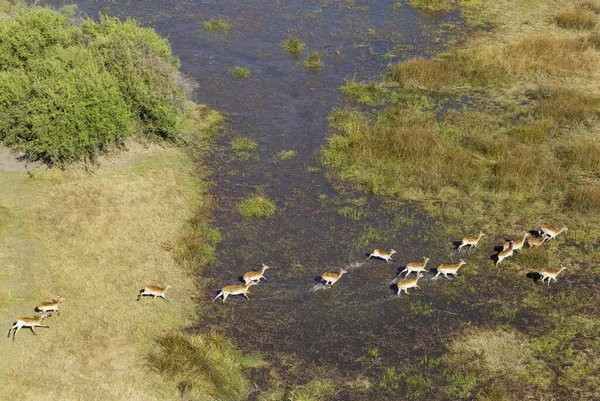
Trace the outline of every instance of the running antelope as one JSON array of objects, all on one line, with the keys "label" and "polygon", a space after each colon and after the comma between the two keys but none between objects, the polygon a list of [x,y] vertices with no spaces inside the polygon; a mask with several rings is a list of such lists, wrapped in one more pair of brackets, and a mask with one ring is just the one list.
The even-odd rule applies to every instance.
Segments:
[{"label": "running antelope", "polygon": [[497,265],[502,261],[507,258],[512,257],[514,253],[514,243],[511,239],[511,241],[509,241],[509,245],[506,249],[499,252],[498,251],[496,264]]},{"label": "running antelope", "polygon": [[166,283],[165,283],[164,287],[160,287],[152,285],[147,285],[144,289],[140,290],[140,292],[136,300],[136,302],[140,300],[142,296],[153,296],[153,298],[159,297],[163,298],[166,302],[170,302],[166,299],[165,295],[166,291],[170,288],[172,288],[172,286]]},{"label": "running antelope", "polygon": [[427,272],[426,265],[430,259],[426,257],[423,257],[424,261],[422,263],[416,262],[411,262],[407,264],[405,269],[401,271],[398,275],[399,277],[405,272],[407,272],[405,276],[406,279],[412,272],[420,273],[421,272]]},{"label": "running antelope", "polygon": [[38,327],[50,328],[49,326],[41,324],[41,321],[48,316],[46,313],[42,313],[36,317],[32,318],[26,317],[20,317],[13,325],[9,331],[7,337],[10,337],[11,331],[14,330],[13,335],[13,342],[15,339],[16,333],[23,327],[30,329],[35,336],[36,334],[33,328]]},{"label": "running antelope", "polygon": [[[530,234],[526,232],[524,232],[521,238],[515,241],[513,241],[513,249],[514,251],[521,250],[524,246],[530,236]],[[503,250],[506,250],[510,245],[510,241],[506,241],[503,246]]]},{"label": "running antelope", "polygon": [[50,317],[50,313],[56,312],[58,316],[59,315],[60,315],[59,307],[60,303],[65,299],[58,295],[58,299],[57,300],[53,300],[50,302],[42,302],[38,304],[34,310],[37,312],[42,312],[48,314]]},{"label": "running antelope", "polygon": [[398,296],[399,297],[402,291],[403,289],[408,296],[408,291],[406,291],[410,288],[420,288],[417,283],[420,278],[424,276],[423,275],[420,271],[415,278],[409,279],[405,279],[401,280],[396,284],[398,289],[397,297]]},{"label": "running antelope", "polygon": [[248,284],[248,282],[255,281],[260,282],[261,277],[262,278],[266,280],[265,276],[264,278],[264,273],[268,268],[269,270],[269,266],[262,264],[262,268],[258,271],[254,271],[248,272],[243,275],[243,279],[245,284]]},{"label": "running antelope", "polygon": [[326,272],[321,275],[321,279],[324,281],[326,285],[331,286],[337,282],[345,272],[346,273],[348,272],[340,267],[340,273]]},{"label": "running antelope", "polygon": [[547,239],[548,241],[548,237],[544,236],[538,238],[530,236],[531,237],[527,238],[527,243],[529,246],[530,247],[536,247],[541,246]]},{"label": "running antelope", "polygon": [[477,236],[467,237],[463,238],[461,243],[457,248],[455,252],[459,252],[463,247],[468,246],[469,246],[469,249],[473,247],[476,247],[481,238],[486,235],[482,232],[480,232]]},{"label": "running antelope", "polygon": [[226,302],[225,301],[229,295],[242,295],[248,299],[247,293],[250,287],[259,283],[255,281],[251,281],[244,285],[232,285],[224,287],[219,293],[213,300],[212,303],[218,298],[222,296],[222,302]]},{"label": "running antelope", "polygon": [[565,226],[559,229],[559,228],[548,225],[542,225],[539,231],[544,235],[542,236],[547,236],[549,240],[550,239],[553,239],[560,234],[565,231],[568,231],[568,228]]},{"label": "running antelope", "polygon": [[459,263],[455,264],[442,264],[437,267],[437,275],[433,278],[437,278],[440,274],[442,274],[448,279],[450,279],[447,274],[451,274],[457,277],[457,272],[458,270],[461,266],[466,264],[466,262],[465,261],[461,259]]},{"label": "running antelope", "polygon": [[389,260],[393,260],[392,255],[397,252],[396,251],[392,249],[390,252],[386,252],[382,250],[378,249],[376,249],[364,260],[367,260],[373,257],[381,258],[382,259],[386,260],[386,262],[389,262]]},{"label": "running antelope", "polygon": [[560,269],[559,269],[547,267],[540,270],[539,273],[542,277],[542,282],[544,282],[544,280],[548,279],[547,284],[549,286],[551,280],[554,280],[556,283],[556,276],[564,270],[568,269],[562,265]]}]

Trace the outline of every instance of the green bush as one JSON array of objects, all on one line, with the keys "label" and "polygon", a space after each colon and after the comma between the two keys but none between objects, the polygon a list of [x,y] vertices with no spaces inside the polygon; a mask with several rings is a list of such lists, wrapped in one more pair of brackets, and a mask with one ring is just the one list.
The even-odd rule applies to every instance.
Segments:
[{"label": "green bush", "polygon": [[0,113],[0,137],[6,145],[26,155],[27,159],[40,160],[51,165],[65,165],[82,157],[92,159],[101,151],[115,144],[121,143],[124,138],[132,132],[131,114],[119,91],[115,78],[103,69],[87,50],[79,46],[72,46],[65,49],[58,47],[51,56],[40,59],[30,60],[27,73],[20,69],[13,69],[0,73],[0,103],[3,109]]},{"label": "green bush", "polygon": [[99,23],[89,19],[78,25],[73,18],[73,8],[66,8],[59,12],[42,8],[15,7],[0,26],[0,139],[15,152],[20,152],[29,160],[39,160],[51,165],[63,166],[77,160],[94,160],[99,153],[120,144],[137,129],[148,136],[171,140],[180,139],[187,85],[179,71],[179,60],[172,56],[168,41],[158,36],[152,29],[139,27],[133,19],[122,22],[115,18],[101,16]]}]

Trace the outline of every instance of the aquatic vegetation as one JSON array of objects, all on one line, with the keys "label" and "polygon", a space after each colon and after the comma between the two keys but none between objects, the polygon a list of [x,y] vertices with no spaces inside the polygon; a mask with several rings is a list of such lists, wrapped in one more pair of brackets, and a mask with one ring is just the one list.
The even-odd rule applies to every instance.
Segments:
[{"label": "aquatic vegetation", "polygon": [[343,94],[359,103],[371,106],[384,105],[386,98],[386,91],[382,87],[375,83],[362,83],[352,80],[346,79],[340,89]]},{"label": "aquatic vegetation", "polygon": [[246,199],[238,204],[237,208],[240,214],[245,217],[260,218],[268,218],[273,216],[276,209],[274,203],[264,196],[259,194],[256,194]]},{"label": "aquatic vegetation", "polygon": [[413,7],[426,11],[434,12],[449,11],[456,7],[456,0],[409,0],[408,4]]},{"label": "aquatic vegetation", "polygon": [[233,139],[231,142],[231,147],[234,151],[239,152],[249,152],[253,151],[257,149],[257,144],[248,138],[246,137],[240,137]]},{"label": "aquatic vegetation", "polygon": [[290,54],[294,56],[297,56],[301,54],[306,48],[306,44],[301,41],[297,38],[291,38],[281,42],[281,47]]},{"label": "aquatic vegetation", "polygon": [[313,51],[303,62],[302,65],[306,68],[314,70],[318,70],[322,69],[324,65],[320,55],[317,51]]},{"label": "aquatic vegetation", "polygon": [[223,18],[214,18],[212,19],[204,22],[203,25],[203,29],[207,31],[212,31],[216,32],[221,31],[226,31],[232,28],[231,24],[225,19]]},{"label": "aquatic vegetation", "polygon": [[296,151],[292,150],[283,150],[278,153],[275,158],[278,161],[282,161],[291,159],[295,157],[296,155]]},{"label": "aquatic vegetation", "polygon": [[252,74],[249,68],[237,66],[236,66],[230,70],[229,73],[231,75],[235,78],[238,79],[245,79],[249,78]]}]

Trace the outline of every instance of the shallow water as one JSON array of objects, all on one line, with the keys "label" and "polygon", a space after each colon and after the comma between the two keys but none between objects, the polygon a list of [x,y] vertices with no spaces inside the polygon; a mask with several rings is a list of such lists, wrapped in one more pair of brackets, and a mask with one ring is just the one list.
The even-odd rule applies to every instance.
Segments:
[{"label": "shallow water", "polygon": [[[205,295],[207,305],[220,287],[236,283],[240,275],[265,263],[271,267],[262,283],[249,291],[250,301],[236,296],[210,305],[197,330],[205,330],[207,325],[220,328],[242,348],[262,353],[288,386],[300,385],[318,372],[323,376],[351,381],[371,374],[367,349],[377,348],[385,364],[400,364],[416,353],[425,354],[434,344],[424,334],[432,329],[432,318],[409,314],[411,301],[431,302],[427,290],[414,289],[397,299],[388,284],[401,264],[421,260],[423,250],[431,245],[426,234],[431,222],[408,206],[392,208],[339,184],[335,189],[318,162],[318,151],[328,137],[327,116],[333,108],[347,106],[339,90],[345,78],[361,80],[377,79],[389,63],[420,55],[428,56],[442,51],[450,40],[459,39],[464,26],[456,14],[430,17],[403,4],[397,9],[392,1],[334,1],[219,0],[213,1],[147,1],[141,2],[77,1],[81,11],[95,17],[100,11],[121,17],[131,16],[156,29],[158,33],[169,38],[174,53],[181,58],[182,70],[200,83],[194,99],[229,114],[225,135],[219,138],[208,163],[212,169],[215,223],[225,238],[218,246],[219,258],[204,271],[209,289],[216,291]],[[234,205],[257,190],[276,202],[277,212],[272,219],[246,220],[239,215]],[[307,43],[307,52],[318,50],[326,66],[319,72],[309,71],[280,48],[280,43],[293,35]],[[232,138],[243,135],[258,143],[258,151],[243,161],[228,147]],[[326,271],[337,271],[341,266],[349,271],[331,288],[320,288],[314,278]],[[364,261],[365,255],[375,247],[398,250],[395,262]],[[205,32],[202,27],[203,21],[220,16],[232,23],[232,29],[224,33]],[[376,388],[344,391],[338,394],[338,399],[381,399]],[[235,65],[251,69],[251,78],[239,81],[227,74]],[[339,208],[352,205],[365,216],[355,221],[340,215]],[[437,327],[456,325],[453,314],[435,314]],[[258,387],[268,388],[272,379],[266,370],[255,374]],[[287,149],[297,152],[290,160],[277,160],[277,154]],[[443,284],[424,278],[422,288]]]}]

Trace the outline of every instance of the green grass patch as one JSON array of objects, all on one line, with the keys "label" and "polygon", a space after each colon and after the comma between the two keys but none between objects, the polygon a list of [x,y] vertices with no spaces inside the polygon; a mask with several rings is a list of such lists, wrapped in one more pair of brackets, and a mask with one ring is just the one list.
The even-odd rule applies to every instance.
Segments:
[{"label": "green grass patch", "polygon": [[[449,348],[449,352],[444,358],[444,363],[460,376],[462,381],[471,376],[479,381],[484,380],[488,381],[498,377],[503,377],[518,387],[523,382],[541,389],[546,390],[550,387],[554,376],[551,370],[536,355],[530,342],[523,336],[516,332],[499,329],[472,329],[467,331],[459,338],[453,341]],[[473,379],[468,379],[468,387],[472,388],[471,383]]]},{"label": "green grass patch", "polygon": [[259,395],[258,400],[261,401],[327,401],[337,394],[336,386],[333,380],[329,379],[314,379],[305,384],[307,385],[300,386],[292,390],[278,389],[271,390],[263,394]]},{"label": "green grass patch", "polygon": [[362,83],[352,80],[346,79],[340,89],[344,95],[359,103],[371,106],[384,105],[386,98],[386,91],[378,85],[374,83]]},{"label": "green grass patch", "polygon": [[231,148],[236,152],[251,152],[256,150],[257,148],[257,144],[248,138],[246,137],[240,137],[233,139],[231,142]]},{"label": "green grass patch", "polygon": [[319,53],[317,51],[313,51],[302,63],[302,64],[305,68],[313,70],[321,70],[324,66],[324,64]]},{"label": "green grass patch", "polygon": [[237,79],[245,79],[249,78],[252,74],[249,68],[237,66],[236,66],[230,70],[229,73],[232,76]]},{"label": "green grass patch", "polygon": [[297,38],[291,38],[281,42],[281,48],[283,49],[291,55],[294,56],[299,56],[306,48],[306,44],[299,39]]},{"label": "green grass patch", "polygon": [[222,18],[214,18],[212,19],[204,22],[203,25],[203,29],[207,31],[211,31],[215,32],[224,31],[231,29],[231,25],[226,19]]},{"label": "green grass patch", "polygon": [[296,155],[296,151],[292,150],[284,150],[282,151],[281,151],[277,154],[275,159],[278,161],[282,161],[289,160],[295,157]]},{"label": "green grass patch", "polygon": [[268,218],[274,215],[276,209],[274,203],[264,196],[259,194],[257,194],[246,199],[237,205],[237,209],[242,216],[249,218]]},{"label": "green grass patch", "polygon": [[412,7],[431,12],[439,12],[450,11],[456,7],[456,0],[409,0],[408,3]]}]

